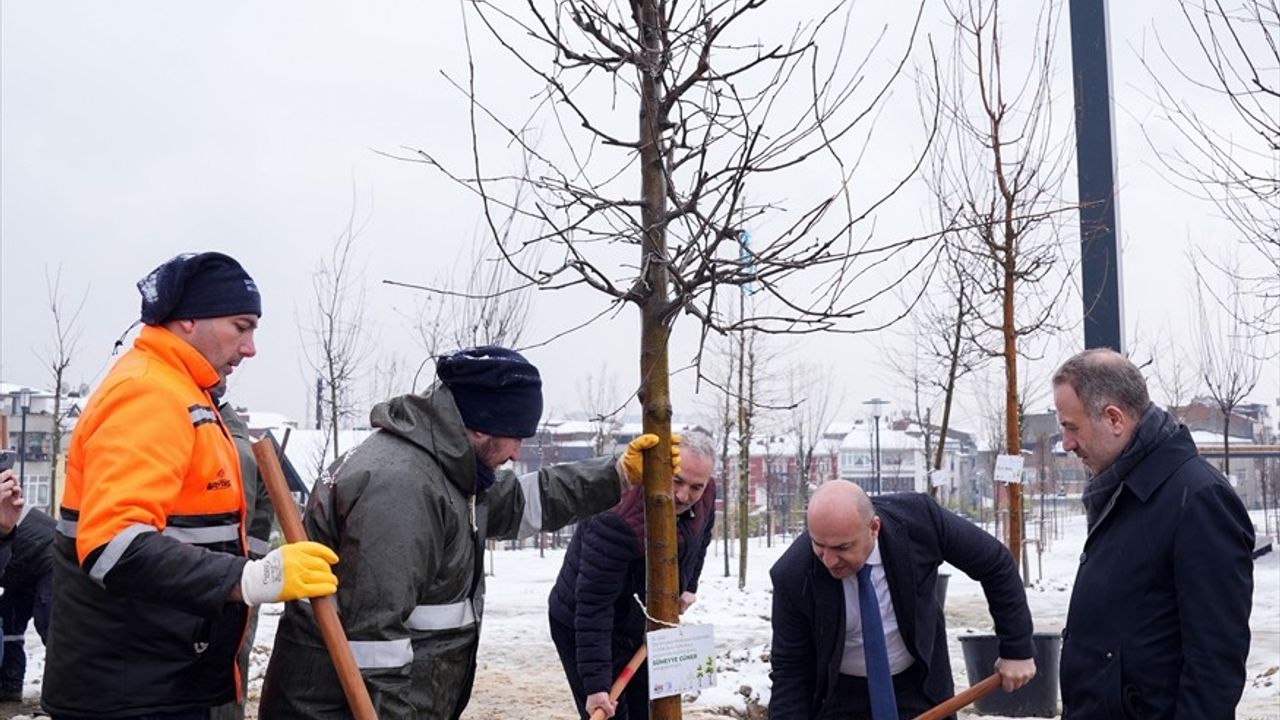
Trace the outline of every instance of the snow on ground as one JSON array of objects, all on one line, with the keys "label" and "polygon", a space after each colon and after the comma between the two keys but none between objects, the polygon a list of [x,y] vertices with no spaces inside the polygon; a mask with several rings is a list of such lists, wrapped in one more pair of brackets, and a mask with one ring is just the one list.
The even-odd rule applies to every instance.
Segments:
[{"label": "snow on ground", "polygon": [[[495,576],[489,579],[479,669],[471,703],[464,717],[470,720],[506,718],[545,720],[574,717],[574,710],[547,627],[546,602],[564,552],[547,550],[544,558],[532,550],[498,551],[494,557]],[[764,717],[761,707],[769,701],[768,658],[771,591],[767,570],[791,541],[778,539],[768,548],[760,538],[749,541],[747,585],[738,589],[736,543],[730,565],[731,577],[725,577],[724,542],[718,538],[707,558],[696,603],[683,618],[688,623],[712,623],[715,627],[719,674],[716,687],[686,698],[686,717],[696,720]],[[1280,719],[1280,553],[1274,551],[1256,561],[1252,637],[1245,691],[1236,716],[1245,719]],[[1037,632],[1059,632],[1064,624],[1073,578],[1085,535],[1083,516],[1073,514],[1060,522],[1060,537],[1047,539],[1041,556],[1029,545],[1030,585],[1028,594]],[[946,603],[951,659],[958,688],[968,685],[959,635],[992,632],[980,585],[952,570]],[[264,606],[251,666],[251,701],[259,692],[282,605]],[[29,666],[26,694],[29,703],[39,696],[44,650],[33,628],[28,631]],[[0,715],[25,709],[0,705]]]}]

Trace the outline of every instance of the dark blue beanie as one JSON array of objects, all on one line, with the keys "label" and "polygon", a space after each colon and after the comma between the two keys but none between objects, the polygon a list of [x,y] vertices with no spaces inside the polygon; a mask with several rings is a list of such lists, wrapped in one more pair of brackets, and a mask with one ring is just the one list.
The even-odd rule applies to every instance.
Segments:
[{"label": "dark blue beanie", "polygon": [[496,437],[527,438],[536,434],[542,411],[541,379],[538,370],[516,351],[496,346],[482,346],[458,351],[440,358],[437,363],[437,375],[452,393],[466,428]]},{"label": "dark blue beanie", "polygon": [[150,325],[158,325],[170,320],[213,318],[247,314],[261,316],[261,299],[254,281],[236,260],[222,253],[207,252],[196,254],[191,253],[179,255],[162,264],[137,283],[142,298],[141,309],[141,322]]}]

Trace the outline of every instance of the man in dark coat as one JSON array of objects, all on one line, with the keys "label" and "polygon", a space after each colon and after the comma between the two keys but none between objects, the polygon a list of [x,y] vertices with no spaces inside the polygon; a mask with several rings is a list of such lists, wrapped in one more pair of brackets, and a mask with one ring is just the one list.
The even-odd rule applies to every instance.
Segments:
[{"label": "man in dark coat", "polygon": [[[582,720],[603,707],[608,717],[642,720],[648,717],[647,662],[641,665],[616,703],[607,697],[614,678],[644,642],[645,614],[635,598],[646,599],[646,575],[644,487],[637,486],[628,490],[619,504],[607,512],[578,524],[548,602],[551,633]],[[715,491],[712,479],[715,449],[709,436],[699,432],[684,433],[680,443],[680,471],[673,479],[677,534],[681,613],[696,601],[698,579],[713,532]]]},{"label": "man in dark coat", "polygon": [[0,570],[0,588],[4,588],[0,600],[0,619],[3,623],[5,648],[0,666],[0,701],[21,701],[25,680],[26,663],[25,634],[29,623],[33,620],[42,642],[46,641],[48,631],[52,598],[52,547],[56,523],[51,517],[39,509],[28,508],[13,533],[12,556],[7,568]]},{"label": "man in dark coat", "polygon": [[[12,557],[15,530],[21,519],[25,502],[17,479],[7,463],[0,470],[0,574],[4,573]],[[0,454],[3,460],[11,462],[13,455]],[[0,643],[0,660],[3,656],[3,643]],[[0,625],[0,633],[4,630]]]},{"label": "man in dark coat", "polygon": [[1089,350],[1072,357],[1053,375],[1054,395],[1065,449],[1076,453],[1092,474],[1083,495],[1089,525],[1063,634],[1060,674],[1064,720],[1103,718],[1193,718],[1207,720],[1232,718],[1244,686],[1250,641],[1254,528],[1241,502],[1223,476],[1199,455],[1186,427],[1151,403],[1142,373],[1128,359],[1110,350]]},{"label": "man in dark coat", "polygon": [[808,528],[770,569],[773,585],[772,696],[768,712],[772,720],[827,718],[872,719],[859,599],[861,577],[867,576],[879,606],[894,699],[901,717],[912,717],[954,695],[943,612],[936,599],[937,568],[945,561],[982,583],[999,641],[999,658],[994,666],[1009,693],[1035,677],[1031,618],[1021,580],[1009,552],[997,540],[968,521],[942,509],[929,495],[910,493],[868,498],[859,486],[842,480],[822,484],[809,501]]}]

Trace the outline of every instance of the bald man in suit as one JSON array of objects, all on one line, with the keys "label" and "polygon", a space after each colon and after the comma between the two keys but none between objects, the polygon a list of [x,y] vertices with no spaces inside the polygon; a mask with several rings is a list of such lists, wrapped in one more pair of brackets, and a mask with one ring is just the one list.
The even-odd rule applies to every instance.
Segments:
[{"label": "bald man in suit", "polygon": [[801,534],[770,571],[774,588],[772,622],[773,628],[770,719],[873,718],[869,674],[873,659],[864,646],[859,595],[861,582],[868,582],[876,591],[870,605],[877,605],[894,698],[888,701],[902,717],[913,717],[955,694],[948,656],[944,615],[935,594],[938,567],[945,561],[982,583],[999,640],[999,657],[995,666],[1008,693],[1026,684],[1035,676],[1031,618],[1021,580],[1009,552],[997,540],[968,521],[941,508],[929,495],[912,493],[869,497],[855,483],[833,480],[821,486],[811,499],[808,512],[809,530]]}]

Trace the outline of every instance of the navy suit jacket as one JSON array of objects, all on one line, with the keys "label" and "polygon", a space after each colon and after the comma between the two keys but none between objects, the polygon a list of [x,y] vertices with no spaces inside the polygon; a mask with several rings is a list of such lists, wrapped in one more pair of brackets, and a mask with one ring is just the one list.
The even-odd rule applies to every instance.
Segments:
[{"label": "navy suit jacket", "polygon": [[[1022,583],[1010,553],[998,540],[966,520],[943,509],[927,494],[908,493],[873,497],[872,502],[882,522],[878,542],[894,610],[904,642],[921,670],[924,695],[936,704],[955,694],[947,648],[945,618],[936,598],[937,569],[945,560],[982,584],[995,625],[1001,658],[1021,659],[1033,657],[1032,623]],[[808,532],[801,534],[771,569],[773,584],[772,696],[768,716],[774,720],[815,717],[834,691],[842,655],[845,630],[845,605],[842,582],[832,577],[813,553]]]}]

